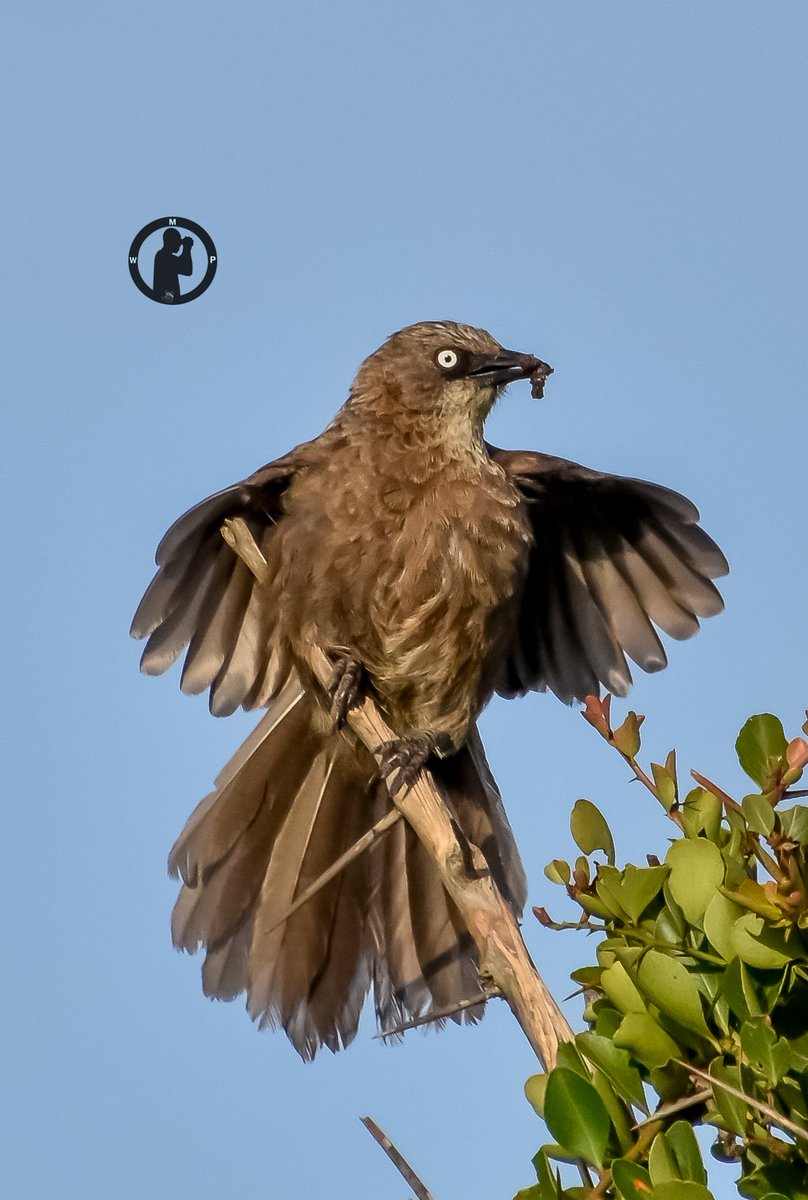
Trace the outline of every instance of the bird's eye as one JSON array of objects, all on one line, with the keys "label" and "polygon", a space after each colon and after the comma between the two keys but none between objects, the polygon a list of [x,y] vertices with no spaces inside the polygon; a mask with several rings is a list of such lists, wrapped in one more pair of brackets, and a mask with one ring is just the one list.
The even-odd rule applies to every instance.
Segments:
[{"label": "bird's eye", "polygon": [[447,348],[439,351],[436,357],[436,361],[441,368],[448,371],[457,366],[458,362],[458,354],[453,350]]}]

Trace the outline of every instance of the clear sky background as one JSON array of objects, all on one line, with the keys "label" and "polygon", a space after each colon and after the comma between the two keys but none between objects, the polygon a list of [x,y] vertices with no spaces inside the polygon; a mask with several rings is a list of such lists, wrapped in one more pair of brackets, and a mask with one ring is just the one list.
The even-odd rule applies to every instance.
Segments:
[{"label": "clear sky background", "polygon": [[[171,950],[166,853],[185,819],[255,718],[213,719],[170,678],[143,679],[127,629],[163,529],[190,504],[319,432],[343,401],[357,364],[392,331],[415,320],[448,318],[487,326],[507,347],[536,353],[556,368],[543,403],[516,385],[490,420],[491,439],[666,483],[693,497],[732,562],[724,613],[691,642],[671,647],[669,670],[638,682],[630,703],[645,714],[649,757],[678,746],[681,762],[743,789],[732,743],[747,714],[773,710],[797,734],[808,695],[805,666],[806,213],[806,6],[801,2],[580,0],[189,4],[19,4],[4,16],[3,230],[4,796],[0,883],[4,1105],[0,1181],[9,1199],[405,1198],[407,1190],[357,1120],[368,1112],[389,1132],[440,1200],[506,1200],[532,1177],[530,1157],[544,1136],[521,1091],[536,1062],[501,1004],[478,1027],[412,1035],[392,1049],[374,1040],[369,1012],[351,1049],[304,1066],[280,1034],[258,1034],[239,1003],[215,1005],[202,998],[198,963]],[[568,812],[579,795],[599,803],[612,822],[623,859],[666,851],[666,821],[575,711],[540,697],[491,704],[482,728],[529,871],[531,903],[573,913],[541,873],[549,858],[571,854]],[[136,231],[168,212],[192,218],[208,230],[219,248],[219,274],[204,297],[173,310],[148,301],[130,282],[125,255]],[[568,972],[594,952],[591,942],[543,931],[528,917],[525,937],[558,997],[569,994]],[[715,1176],[718,1196],[735,1194],[728,1170]]]}]

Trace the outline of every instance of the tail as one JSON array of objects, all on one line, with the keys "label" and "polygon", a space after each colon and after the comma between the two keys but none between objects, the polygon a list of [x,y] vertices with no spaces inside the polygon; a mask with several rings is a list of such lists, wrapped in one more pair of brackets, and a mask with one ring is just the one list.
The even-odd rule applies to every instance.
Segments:
[{"label": "tail", "polygon": [[[282,1027],[302,1057],[310,1060],[321,1045],[336,1051],[355,1037],[363,1003],[372,984],[381,1031],[481,996],[476,949],[430,858],[405,821],[399,821],[279,926],[296,897],[316,880],[386,812],[391,802],[366,748],[329,729],[316,705],[293,676],[273,701],[270,709],[217,779],[216,790],[199,804],[170,853],[169,868],[184,881],[171,922],[175,947],[192,952],[204,946],[203,985],[205,995],[229,1000],[246,991],[248,1012],[263,1026]],[[525,899],[524,873],[477,731],[455,757],[436,764],[436,773],[465,835],[483,850],[497,883],[517,912]],[[456,1019],[476,1019],[482,1010],[475,1006]]]}]

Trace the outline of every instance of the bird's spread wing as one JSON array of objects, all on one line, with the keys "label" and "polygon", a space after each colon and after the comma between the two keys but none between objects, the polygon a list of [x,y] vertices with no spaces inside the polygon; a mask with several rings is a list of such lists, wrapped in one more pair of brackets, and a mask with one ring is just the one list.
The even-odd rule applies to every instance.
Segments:
[{"label": "bird's spread wing", "polygon": [[632,682],[626,655],[647,672],[659,671],[668,661],[655,626],[676,639],[686,639],[698,630],[698,618],[717,614],[724,605],[712,579],[727,573],[727,562],[717,545],[698,525],[699,511],[685,497],[658,485],[597,472],[556,457],[531,452],[505,451],[489,446],[491,457],[508,473],[524,497],[534,539],[516,632],[497,690],[507,696],[548,688],[566,703],[599,692],[599,683],[615,694],[624,695]]},{"label": "bird's spread wing", "polygon": [[253,574],[221,537],[221,527],[226,518],[242,517],[265,556],[276,525],[282,514],[282,497],[300,464],[302,446],[264,467],[246,479],[203,500],[176,521],[161,540],[155,556],[158,569],[137,610],[131,626],[132,637],[147,638],[140,669],[155,676],[167,670],[188,646],[180,685],[185,693],[196,694],[210,687],[210,708],[217,715],[226,715],[241,705],[254,708],[273,690],[269,676],[277,672],[266,627],[267,607]]}]

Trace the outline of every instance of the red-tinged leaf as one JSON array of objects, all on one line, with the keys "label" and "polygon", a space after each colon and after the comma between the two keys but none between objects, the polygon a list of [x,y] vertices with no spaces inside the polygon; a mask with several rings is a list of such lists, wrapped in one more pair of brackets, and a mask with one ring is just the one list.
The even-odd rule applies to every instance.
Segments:
[{"label": "red-tinged leaf", "polygon": [[793,769],[801,769],[808,765],[808,742],[804,738],[796,737],[787,745],[786,755],[789,766]]},{"label": "red-tinged leaf", "polygon": [[609,713],[611,697],[607,695],[602,701],[598,696],[590,695],[585,698],[585,706],[582,715],[586,721],[596,729],[603,737],[608,739],[610,731]]}]

